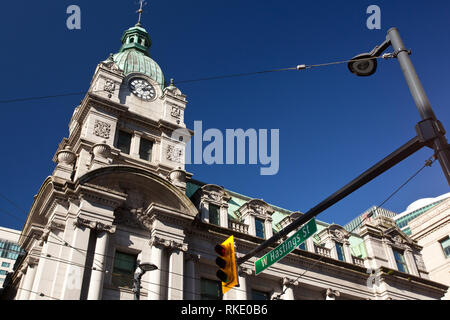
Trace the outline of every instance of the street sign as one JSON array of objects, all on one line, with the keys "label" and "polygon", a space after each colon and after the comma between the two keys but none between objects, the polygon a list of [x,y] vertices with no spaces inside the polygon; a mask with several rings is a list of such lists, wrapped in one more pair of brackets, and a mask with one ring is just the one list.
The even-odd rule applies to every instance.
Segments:
[{"label": "street sign", "polygon": [[308,238],[312,235],[317,231],[317,226],[314,218],[309,221],[302,227],[292,236],[277,247],[259,259],[255,263],[255,271],[256,275],[257,275],[269,267],[273,264],[280,260],[290,253]]}]

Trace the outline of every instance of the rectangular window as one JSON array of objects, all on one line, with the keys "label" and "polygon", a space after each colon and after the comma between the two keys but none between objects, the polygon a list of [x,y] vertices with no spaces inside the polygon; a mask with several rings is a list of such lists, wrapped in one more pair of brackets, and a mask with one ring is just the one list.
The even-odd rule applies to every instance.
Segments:
[{"label": "rectangular window", "polygon": [[393,249],[393,251],[396,263],[399,272],[400,271],[406,273],[408,273],[408,270],[405,258],[403,252],[399,250]]},{"label": "rectangular window", "polygon": [[133,283],[134,273],[136,269],[137,257],[138,256],[117,251],[114,258],[114,264],[112,276],[112,284],[119,287],[124,287],[133,288]]},{"label": "rectangular window", "polygon": [[266,292],[256,290],[252,289],[251,293],[252,295],[252,300],[269,300],[269,294]]},{"label": "rectangular window", "polygon": [[116,146],[121,152],[126,154],[130,154],[130,150],[131,142],[132,135],[130,133],[123,131],[119,130],[118,133],[117,145]]},{"label": "rectangular window", "polygon": [[209,222],[212,224],[220,226],[220,209],[218,206],[211,204],[209,204]]},{"label": "rectangular window", "polygon": [[450,257],[450,237],[448,237],[445,239],[440,241],[441,246],[443,250],[445,257],[448,258]]},{"label": "rectangular window", "polygon": [[152,154],[153,142],[149,140],[141,138],[140,141],[139,154],[141,159],[148,161],[151,161],[152,159]]},{"label": "rectangular window", "polygon": [[222,291],[221,282],[219,281],[211,280],[203,278],[201,280],[201,292],[200,294],[201,300],[222,300]]},{"label": "rectangular window", "polygon": [[0,270],[0,275],[6,275],[7,274],[7,270]]},{"label": "rectangular window", "polygon": [[343,261],[345,262],[345,258],[343,246],[342,244],[337,242],[336,245],[337,254],[338,260]]},{"label": "rectangular window", "polygon": [[7,268],[9,268],[10,264],[11,263],[4,262],[3,261],[1,266]]},{"label": "rectangular window", "polygon": [[255,222],[256,236],[261,238],[265,238],[265,224],[264,220],[256,218],[255,217]]}]

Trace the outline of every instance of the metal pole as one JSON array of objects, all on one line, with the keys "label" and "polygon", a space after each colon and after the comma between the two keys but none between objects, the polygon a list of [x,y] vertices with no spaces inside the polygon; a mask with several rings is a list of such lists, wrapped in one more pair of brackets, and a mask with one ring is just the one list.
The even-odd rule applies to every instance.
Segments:
[{"label": "metal pole", "polygon": [[401,38],[397,28],[391,28],[387,34],[387,40],[390,40],[403,73],[422,120],[428,120],[429,124],[427,130],[433,140],[430,146],[434,149],[443,171],[450,186],[450,151],[448,143],[445,137],[445,131],[441,123],[437,120],[427,96],[413,65],[409,57],[409,50],[407,50]]},{"label": "metal pole", "polygon": [[324,200],[277,233],[265,241],[245,255],[237,260],[237,265],[240,265],[264,249],[275,244],[281,238],[302,225],[325,210],[372,180],[422,148],[425,144],[417,137],[415,137],[392,153],[339,190]]}]

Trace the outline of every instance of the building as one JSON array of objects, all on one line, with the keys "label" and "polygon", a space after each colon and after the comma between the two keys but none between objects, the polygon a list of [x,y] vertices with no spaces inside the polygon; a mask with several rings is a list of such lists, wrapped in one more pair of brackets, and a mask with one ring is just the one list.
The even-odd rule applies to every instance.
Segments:
[{"label": "building", "polygon": [[8,228],[0,227],[0,289],[3,285],[6,277],[8,273],[13,271],[13,267],[17,259],[20,255],[24,253],[18,244],[19,237],[20,231]]},{"label": "building", "polygon": [[[450,198],[448,193],[445,198],[441,199],[438,203],[419,216],[408,222],[408,226],[411,233],[411,239],[415,240],[423,248],[421,252],[427,269],[429,272],[429,277],[434,281],[450,286]],[[447,292],[445,299],[450,300],[450,292]],[[436,201],[431,202],[436,204]]]},{"label": "building", "polygon": [[87,94],[74,112],[69,124],[69,137],[62,140],[53,158],[57,165],[53,173],[44,181],[29,212],[19,243],[27,253],[14,270],[6,296],[10,299],[133,299],[132,280],[137,264],[153,262],[159,269],[145,273],[142,277],[141,299],[268,299],[281,295],[285,299],[441,299],[448,287],[430,280],[420,253],[421,248],[402,233],[390,218],[379,216],[363,226],[359,234],[350,233],[341,226],[319,222],[317,234],[281,261],[255,277],[251,259],[239,267],[240,286],[231,290],[223,298],[216,274],[214,246],[234,234],[239,257],[283,228],[302,213],[285,210],[258,199],[253,199],[211,183],[203,183],[192,179],[193,174],[185,171],[184,155],[186,142],[182,135],[173,138],[175,132],[189,132],[184,122],[187,101],[185,95],[172,83],[166,84],[162,70],[148,54],[152,39],[139,23],[124,32],[121,50],[98,65]]},{"label": "building", "polygon": [[450,198],[450,193],[448,193],[435,198],[426,198],[417,200],[410,204],[405,211],[395,216],[395,220],[400,229],[407,235],[411,235],[412,233],[410,229],[409,222],[422,215],[426,213],[431,209],[438,205],[445,200]]}]

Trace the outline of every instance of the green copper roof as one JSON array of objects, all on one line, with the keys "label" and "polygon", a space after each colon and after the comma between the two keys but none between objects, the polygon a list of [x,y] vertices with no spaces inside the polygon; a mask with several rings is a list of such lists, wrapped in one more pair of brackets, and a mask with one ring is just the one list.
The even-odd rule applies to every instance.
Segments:
[{"label": "green copper roof", "polygon": [[126,30],[121,40],[122,44],[120,51],[113,56],[114,61],[123,72],[126,75],[133,73],[140,73],[145,75],[158,82],[162,89],[164,89],[164,76],[162,71],[158,64],[151,58],[148,51],[152,43],[149,35],[145,29],[138,24],[137,25]]}]

